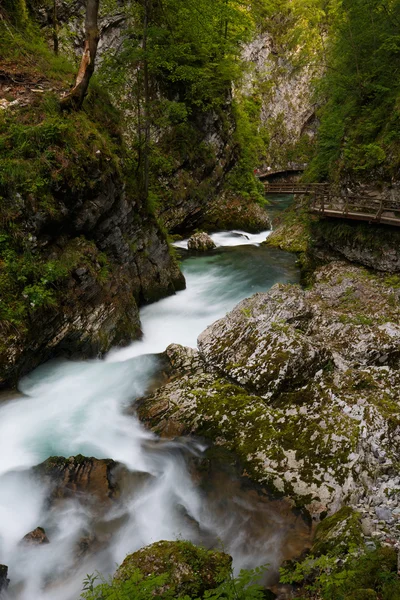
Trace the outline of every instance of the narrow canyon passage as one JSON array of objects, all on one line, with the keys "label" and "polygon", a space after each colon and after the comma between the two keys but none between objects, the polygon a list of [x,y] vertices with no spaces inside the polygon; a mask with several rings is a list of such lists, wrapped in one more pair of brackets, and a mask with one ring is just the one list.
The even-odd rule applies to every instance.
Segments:
[{"label": "narrow canyon passage", "polygon": [[[187,290],[142,309],[144,339],[124,349],[111,352],[104,360],[50,363],[39,368],[20,383],[21,398],[3,402],[0,411],[0,517],[3,524],[0,540],[0,561],[9,565],[12,584],[8,591],[10,598],[71,600],[79,595],[81,583],[86,573],[97,570],[111,574],[127,553],[161,539],[187,539],[213,547],[222,547],[233,556],[235,569],[269,563],[273,574],[282,559],[300,552],[308,542],[309,530],[302,518],[292,512],[285,502],[272,500],[242,485],[230,468],[215,467],[201,482],[193,473],[193,461],[200,461],[207,445],[191,438],[163,442],[144,429],[135,417],[125,410],[151,386],[161,370],[159,355],[171,342],[195,347],[198,335],[206,326],[222,316],[242,299],[258,291],[265,291],[278,282],[297,282],[299,276],[293,255],[258,245],[269,234],[258,235],[233,232],[214,235],[217,250],[198,256],[181,249]],[[31,468],[52,456],[78,456],[110,458],[122,464],[124,472],[120,498],[101,513],[77,494],[66,501],[48,503],[50,490],[36,479]],[[44,527],[51,543],[41,546],[20,546],[22,536],[39,526]],[[83,538],[95,539],[94,548],[78,561],[76,550]]]}]

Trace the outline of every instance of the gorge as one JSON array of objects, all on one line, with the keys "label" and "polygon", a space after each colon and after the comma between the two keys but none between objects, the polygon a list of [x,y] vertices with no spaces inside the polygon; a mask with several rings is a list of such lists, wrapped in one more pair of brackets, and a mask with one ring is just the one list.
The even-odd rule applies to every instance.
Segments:
[{"label": "gorge", "polygon": [[[399,228],[379,223],[379,213],[368,222],[350,221],[345,209],[337,219],[310,211],[311,196],[265,195],[263,181],[322,183],[342,207],[354,197],[399,208],[398,30],[399,0],[33,0],[0,0],[0,514],[0,597],[11,600],[202,599],[247,600],[303,598],[327,600],[390,600],[400,598],[398,552],[400,545],[400,325]],[[71,102],[83,79],[89,86]]]}]

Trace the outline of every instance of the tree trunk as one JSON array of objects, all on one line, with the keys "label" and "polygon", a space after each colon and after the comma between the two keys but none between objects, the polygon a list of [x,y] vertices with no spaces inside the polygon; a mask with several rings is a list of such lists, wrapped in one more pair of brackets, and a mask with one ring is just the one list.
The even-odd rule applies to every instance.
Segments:
[{"label": "tree trunk", "polygon": [[149,73],[149,69],[147,53],[148,39],[149,13],[149,0],[144,0],[144,15],[143,38],[143,42],[144,62],[143,66],[144,82],[144,126],[145,130],[144,151],[144,161],[143,184],[144,198],[147,202],[149,189],[149,164],[150,142],[151,135],[150,112],[150,94]]},{"label": "tree trunk", "polygon": [[56,0],[53,0],[53,46],[55,55],[58,55],[59,49],[58,28],[57,7],[57,5]]},{"label": "tree trunk", "polygon": [[80,109],[88,89],[89,83],[95,67],[95,61],[99,39],[98,18],[99,4],[100,0],[87,0],[85,26],[86,38],[81,62],[77,76],[75,85],[71,91],[61,100],[61,107],[66,110],[73,109]]}]

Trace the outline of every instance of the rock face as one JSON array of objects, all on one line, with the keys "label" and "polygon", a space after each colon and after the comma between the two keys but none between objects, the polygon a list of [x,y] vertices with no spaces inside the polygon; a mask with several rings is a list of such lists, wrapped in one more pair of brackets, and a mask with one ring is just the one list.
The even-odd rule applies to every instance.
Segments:
[{"label": "rock face", "polygon": [[[371,518],[378,537],[397,536],[395,524],[400,516],[396,492],[399,481],[395,467],[400,446],[400,406],[396,399],[400,391],[400,330],[398,323],[400,312],[400,294],[383,276],[373,275],[360,268],[337,262],[321,268],[315,274],[316,283],[311,290],[303,290],[296,286],[276,286],[267,294],[258,294],[243,302],[224,318],[209,327],[199,338],[199,353],[175,347],[168,348],[171,363],[177,365],[176,378],[144,400],[139,407],[139,416],[153,429],[162,435],[182,435],[193,433],[207,437],[235,452],[241,461],[245,472],[258,482],[293,498],[315,515],[326,511],[333,513],[344,503],[354,506],[364,519]],[[375,492],[372,499],[370,490],[373,484]],[[379,305],[379,319],[375,314]]]},{"label": "rock face", "polygon": [[41,545],[50,543],[45,531],[42,527],[37,527],[37,528],[24,536],[22,540],[22,544],[35,545]]},{"label": "rock face", "polygon": [[[307,64],[299,64],[297,53],[299,49],[298,44],[295,51],[280,36],[263,31],[244,47],[243,56],[250,68],[244,81],[243,93],[250,97],[259,95],[261,99],[261,123],[266,129],[270,137],[269,154],[262,170],[269,166],[274,171],[304,168],[304,146],[312,142],[317,128],[312,80],[321,73],[316,64],[321,61],[314,61],[315,53],[308,50],[309,54]],[[303,149],[299,148],[302,143]]]},{"label": "rock face", "polygon": [[[391,273],[400,273],[400,254],[399,250],[400,238],[400,232],[398,228],[360,223],[353,223],[339,222],[335,219],[318,222],[312,227],[311,232],[313,243],[310,251],[316,258],[324,261],[332,259],[332,256],[340,259],[344,258],[352,262],[367,266],[379,271]],[[386,190],[386,194],[393,194],[393,190]],[[400,196],[400,189],[395,192]],[[380,193],[385,196],[385,190]]]},{"label": "rock face", "polygon": [[202,597],[205,591],[215,588],[230,575],[232,558],[228,555],[221,552],[207,551],[188,542],[177,542],[161,541],[140,550],[128,556],[116,572],[115,578],[125,580],[131,577],[135,569],[139,569],[144,576],[167,574],[168,578],[159,593],[167,592],[177,599],[183,598],[187,595],[191,597]]},{"label": "rock face", "polygon": [[8,572],[8,567],[4,565],[0,565],[0,596],[4,594],[2,593],[5,592],[7,588],[9,583],[9,579],[7,578]]},{"label": "rock face", "polygon": [[0,385],[13,383],[24,374],[45,360],[58,354],[91,356],[103,353],[113,346],[127,343],[141,335],[138,307],[140,303],[153,301],[184,287],[184,279],[174,259],[170,256],[167,243],[154,218],[150,216],[142,204],[128,195],[119,176],[110,169],[107,156],[93,155],[92,162],[86,165],[87,180],[73,190],[66,186],[54,190],[54,201],[57,208],[56,214],[39,210],[28,198],[8,199],[16,212],[14,221],[23,232],[31,253],[51,260],[77,263],[68,279],[64,281],[57,307],[48,306],[35,310],[35,315],[26,328],[11,328],[6,345],[0,345]]},{"label": "rock face", "polygon": [[201,232],[202,233],[197,233],[192,236],[188,241],[188,249],[200,252],[205,252],[216,248],[215,244],[211,238],[207,233]]}]

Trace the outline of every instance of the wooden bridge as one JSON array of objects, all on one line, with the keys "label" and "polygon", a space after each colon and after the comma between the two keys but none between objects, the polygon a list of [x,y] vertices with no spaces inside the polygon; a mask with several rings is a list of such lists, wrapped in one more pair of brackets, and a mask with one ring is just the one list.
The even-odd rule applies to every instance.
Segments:
[{"label": "wooden bridge", "polygon": [[309,208],[310,212],[317,214],[323,217],[329,217],[384,224],[387,225],[400,226],[400,199],[382,198],[376,198],[372,196],[360,196],[352,194],[346,195],[339,195],[327,184],[316,183],[312,184],[300,183],[265,183],[265,189],[267,194],[304,195],[310,196],[310,201]]}]

